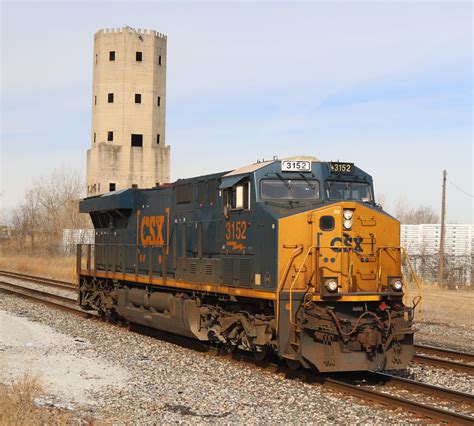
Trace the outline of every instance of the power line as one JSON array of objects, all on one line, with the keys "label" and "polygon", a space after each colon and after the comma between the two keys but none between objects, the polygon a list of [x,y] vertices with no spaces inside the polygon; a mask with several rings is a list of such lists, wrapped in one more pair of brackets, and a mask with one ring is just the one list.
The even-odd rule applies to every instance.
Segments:
[{"label": "power line", "polygon": [[449,180],[450,185],[451,185],[466,195],[472,198],[474,198],[474,195],[471,194],[461,188],[454,183],[450,181]]}]

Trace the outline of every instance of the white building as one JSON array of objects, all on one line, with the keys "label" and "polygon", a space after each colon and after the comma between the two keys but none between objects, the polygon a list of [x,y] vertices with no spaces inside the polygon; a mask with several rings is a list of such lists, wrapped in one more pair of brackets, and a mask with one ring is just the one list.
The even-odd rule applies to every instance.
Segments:
[{"label": "white building", "polygon": [[[410,258],[415,267],[417,273],[426,280],[431,281],[437,281],[441,228],[441,224],[422,224],[420,225],[401,225],[401,246],[406,248]],[[460,285],[471,283],[474,276],[473,266],[474,252],[473,254],[474,242],[474,225],[468,224],[447,224],[445,236],[446,275],[446,280],[451,283]]]},{"label": "white building", "polygon": [[95,240],[95,229],[63,229],[63,249],[65,253],[71,255],[76,253],[76,248],[77,244],[94,244]]}]

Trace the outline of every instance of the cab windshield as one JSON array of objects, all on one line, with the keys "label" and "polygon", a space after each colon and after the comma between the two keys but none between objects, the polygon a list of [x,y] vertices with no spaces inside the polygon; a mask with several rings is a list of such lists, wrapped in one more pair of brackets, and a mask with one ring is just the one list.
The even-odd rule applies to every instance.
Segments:
[{"label": "cab windshield", "polygon": [[358,182],[340,181],[329,181],[326,183],[327,195],[328,199],[347,200],[355,200],[365,202],[372,202],[373,198],[371,188],[369,184],[365,183]]},{"label": "cab windshield", "polygon": [[267,200],[312,200],[319,199],[320,193],[319,182],[315,180],[292,180],[286,179],[274,180],[266,179],[261,181],[261,198]]}]

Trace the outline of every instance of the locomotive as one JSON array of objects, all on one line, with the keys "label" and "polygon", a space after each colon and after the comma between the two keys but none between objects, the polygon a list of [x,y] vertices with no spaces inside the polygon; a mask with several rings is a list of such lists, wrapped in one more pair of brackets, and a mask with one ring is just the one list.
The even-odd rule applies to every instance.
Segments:
[{"label": "locomotive", "polygon": [[148,189],[127,189],[85,199],[80,202],[80,212],[89,213],[95,229],[95,244],[79,244],[77,254],[79,303],[82,308],[161,330],[221,345],[227,352],[237,349],[252,352],[259,361],[272,353],[283,359],[293,368],[303,367],[328,372],[405,369],[413,356],[413,308],[404,305],[401,269],[400,223],[375,203],[372,177],[352,163],[319,161],[312,156],[260,162],[231,171],[184,179]]}]

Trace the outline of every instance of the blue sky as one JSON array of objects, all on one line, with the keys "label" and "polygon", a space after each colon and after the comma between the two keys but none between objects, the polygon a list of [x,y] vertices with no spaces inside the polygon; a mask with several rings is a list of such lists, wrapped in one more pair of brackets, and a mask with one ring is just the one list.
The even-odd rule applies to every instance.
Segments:
[{"label": "blue sky", "polygon": [[[64,165],[85,170],[86,152],[90,141],[93,34],[100,28],[131,26],[137,28],[155,29],[168,35],[167,142],[172,147],[172,179],[230,169],[273,156],[314,155],[321,159],[353,161],[374,176],[376,192],[385,194],[393,204],[401,197],[413,205],[426,204],[439,211],[441,174],[446,167],[449,180],[473,194],[472,103],[472,4],[468,2],[317,2],[296,3],[102,2],[88,3],[2,2],[1,7],[2,85],[1,156],[1,202],[6,209],[14,206],[34,179]],[[448,221],[473,223],[473,199],[448,185]]]}]

